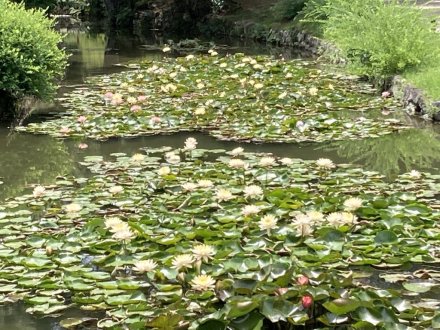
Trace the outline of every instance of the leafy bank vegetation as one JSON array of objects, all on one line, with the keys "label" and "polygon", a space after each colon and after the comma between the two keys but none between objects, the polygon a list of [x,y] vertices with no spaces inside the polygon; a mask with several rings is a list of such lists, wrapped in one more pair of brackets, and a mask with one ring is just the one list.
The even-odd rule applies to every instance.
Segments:
[{"label": "leafy bank vegetation", "polygon": [[[24,97],[29,96],[46,99],[53,95],[57,87],[56,80],[63,76],[67,57],[63,50],[58,48],[58,44],[61,40],[61,35],[52,30],[53,22],[45,17],[43,12],[38,10],[27,11],[22,4],[17,4],[4,0],[0,0],[0,99],[7,99],[16,101]],[[14,107],[1,107],[1,100],[0,101],[0,117],[8,117],[15,116]]]}]

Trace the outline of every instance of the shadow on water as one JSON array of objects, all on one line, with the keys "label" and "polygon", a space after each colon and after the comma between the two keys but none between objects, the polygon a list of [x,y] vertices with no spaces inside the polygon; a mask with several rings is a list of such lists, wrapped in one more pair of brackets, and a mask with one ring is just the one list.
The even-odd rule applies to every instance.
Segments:
[{"label": "shadow on water", "polygon": [[[58,140],[48,136],[11,133],[8,128],[0,128],[0,201],[30,191],[33,184],[52,184],[58,176],[74,175],[83,176],[89,174],[77,163],[87,155],[102,155],[109,158],[111,153],[120,153],[135,154],[142,147],[157,147],[167,145],[177,148],[182,146],[184,140],[191,135],[198,139],[200,148],[220,148],[230,150],[238,146],[236,142],[219,141],[203,133],[185,133],[124,139],[111,139],[103,142],[72,140]],[[397,134],[371,139],[314,144],[241,144],[247,151],[260,152],[270,152],[277,156],[307,159],[330,158],[337,163],[353,163],[361,165],[367,170],[377,171],[391,179],[400,173],[415,169],[438,173],[440,166],[440,128],[426,124],[424,128],[413,129]],[[106,74],[123,70],[115,65],[146,56],[153,59],[159,59],[162,55],[161,46],[167,42],[167,38],[139,38],[119,34],[88,33],[77,31],[66,35],[65,46],[72,54],[68,71],[59,95],[68,89],[84,83],[85,78],[91,75]],[[24,305],[0,306],[0,329],[21,330],[60,329],[55,319],[37,319],[25,313]],[[269,54],[288,58],[299,56],[293,51],[280,48],[272,48],[250,42],[246,43],[228,40],[221,40],[217,42],[231,45],[230,52],[244,52],[250,54]],[[44,120],[56,113],[64,111],[59,104],[45,105],[39,107],[30,121]],[[146,50],[138,47],[143,44],[158,44],[157,50]],[[88,148],[83,150],[78,148],[79,143],[88,143]]]}]

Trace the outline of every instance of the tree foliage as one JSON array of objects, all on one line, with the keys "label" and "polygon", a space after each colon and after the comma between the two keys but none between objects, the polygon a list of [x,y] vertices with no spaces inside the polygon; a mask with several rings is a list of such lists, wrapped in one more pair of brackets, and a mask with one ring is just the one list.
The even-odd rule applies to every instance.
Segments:
[{"label": "tree foliage", "polygon": [[62,76],[67,63],[67,56],[63,50],[58,48],[58,44],[61,40],[61,35],[52,30],[53,21],[45,17],[44,12],[36,9],[26,10],[23,4],[18,4],[5,0],[0,0],[0,91],[7,94],[16,99],[26,96],[33,96],[43,99],[50,97],[56,89],[56,79]]}]

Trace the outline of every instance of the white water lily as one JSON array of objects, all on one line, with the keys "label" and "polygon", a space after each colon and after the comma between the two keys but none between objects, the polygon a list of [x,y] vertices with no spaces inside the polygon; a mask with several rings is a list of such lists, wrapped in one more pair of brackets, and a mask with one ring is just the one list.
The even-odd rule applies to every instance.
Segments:
[{"label": "white water lily", "polygon": [[194,290],[202,291],[206,291],[214,288],[215,286],[215,280],[209,275],[198,275],[191,281],[191,285]]},{"label": "white water lily", "polygon": [[194,259],[192,255],[188,254],[180,254],[182,255],[175,256],[173,260],[172,261],[173,268],[179,270],[183,268],[192,268],[194,261]]},{"label": "white water lily", "polygon": [[197,190],[198,185],[194,183],[190,182],[187,182],[183,184],[182,185],[183,190],[187,191],[191,191],[190,192],[195,190],[196,188]]},{"label": "white water lily", "polygon": [[46,189],[42,186],[36,186],[33,190],[33,194],[34,198],[38,198],[44,196],[46,192]]},{"label": "white water lily", "polygon": [[244,216],[248,216],[252,215],[257,214],[260,212],[260,208],[258,206],[254,205],[247,205],[242,209],[242,213]]},{"label": "white water lily", "polygon": [[129,229],[124,229],[122,230],[117,231],[113,234],[113,238],[117,239],[115,240],[125,241],[129,241],[135,237],[135,234]]},{"label": "white water lily", "polygon": [[298,235],[304,237],[309,236],[313,234],[313,227],[309,224],[298,224],[296,227],[296,228]]},{"label": "white water lily", "polygon": [[139,273],[143,273],[150,272],[157,268],[158,265],[157,264],[155,261],[147,259],[148,260],[142,260],[135,262],[134,267],[133,269],[137,272]]},{"label": "white water lily", "polygon": [[191,60],[195,58],[196,57],[192,54],[187,55],[186,58],[185,56],[186,60]]},{"label": "white water lily", "polygon": [[313,96],[316,96],[318,93],[318,89],[315,87],[311,87],[310,89],[309,87],[308,93]]},{"label": "white water lily", "polygon": [[116,217],[108,217],[104,222],[105,228],[109,229],[115,226],[117,226],[123,222],[120,218]]},{"label": "white water lily", "polygon": [[208,188],[213,186],[215,184],[210,180],[202,179],[197,182],[197,185],[202,188]]},{"label": "white water lily", "polygon": [[81,211],[82,207],[81,205],[74,203],[69,204],[64,206],[66,212],[69,213],[76,213],[80,211]]},{"label": "white water lily", "polygon": [[137,98],[133,97],[129,97],[128,96],[127,101],[129,104],[133,104],[137,103]]},{"label": "white water lily", "polygon": [[414,179],[419,179],[421,177],[421,173],[419,171],[415,170],[412,170],[409,172],[409,176]]},{"label": "white water lily", "polygon": [[234,196],[229,190],[221,188],[222,189],[217,190],[215,197],[219,202],[226,201],[227,201],[234,198]]},{"label": "white water lily", "polygon": [[124,190],[125,189],[121,186],[113,186],[109,188],[109,192],[114,195],[117,194],[122,193]]},{"label": "white water lily", "polygon": [[171,48],[169,46],[165,46],[162,50],[162,52],[166,53],[171,51]]},{"label": "white water lily", "polygon": [[313,224],[322,222],[325,218],[324,214],[318,211],[312,210],[313,211],[308,211],[306,214],[308,217],[311,223],[313,223]]},{"label": "white water lily", "polygon": [[260,198],[263,196],[263,192],[262,188],[256,185],[249,185],[251,186],[246,186],[244,189],[244,196],[247,198]]},{"label": "white water lily", "polygon": [[291,165],[293,164],[293,160],[290,158],[285,158],[287,157],[280,159],[280,163],[286,166]]},{"label": "white water lily", "polygon": [[277,228],[277,218],[273,215],[269,214],[262,217],[259,222],[259,227],[261,230],[265,230],[269,232],[272,228],[273,229]]},{"label": "white water lily", "polygon": [[294,224],[297,225],[301,225],[305,224],[309,225],[312,222],[310,217],[306,214],[302,213],[300,213],[296,215],[294,219]]},{"label": "white water lily", "polygon": [[231,155],[235,157],[241,155],[244,151],[244,149],[242,147],[238,147],[236,148],[231,151]]},{"label": "white water lily", "polygon": [[166,166],[162,166],[164,167],[159,168],[158,173],[161,176],[165,176],[171,173],[171,171],[170,167]]},{"label": "white water lily", "polygon": [[248,164],[242,160],[240,159],[231,159],[228,164],[230,167],[238,169],[246,169],[248,166]]},{"label": "white water lily", "polygon": [[344,210],[349,211],[354,211],[361,207],[362,207],[363,200],[359,198],[355,197],[353,197],[344,201],[343,206],[344,204]]},{"label": "white water lily", "polygon": [[165,155],[165,159],[168,163],[172,164],[176,164],[180,163],[180,156],[176,154],[173,152],[167,152]]},{"label": "white water lily", "polygon": [[110,232],[114,233],[122,231],[125,231],[130,229],[129,225],[125,222],[120,220],[119,222],[115,220],[112,220],[108,219],[107,221],[106,219],[105,225],[109,230]]},{"label": "white water lily", "polygon": [[185,145],[184,149],[189,151],[192,150],[196,149],[198,143],[196,139],[192,137],[190,137],[185,140]]},{"label": "white water lily", "polygon": [[215,254],[215,249],[210,245],[204,244],[200,244],[193,247],[192,251],[196,260],[203,260],[204,262],[208,262]]},{"label": "white water lily", "polygon": [[206,109],[203,107],[199,107],[195,109],[194,114],[197,115],[202,115],[206,114]]},{"label": "white water lily", "polygon": [[349,212],[332,212],[334,213],[330,213],[327,217],[327,220],[330,225],[337,227],[344,225],[349,225],[353,224],[356,220],[357,219],[355,215]]},{"label": "white water lily", "polygon": [[262,157],[259,162],[259,165],[263,167],[268,167],[276,165],[276,163],[275,158],[271,157]]},{"label": "white water lily", "polygon": [[261,89],[265,86],[261,83],[256,83],[254,86],[255,89]]},{"label": "white water lily", "polygon": [[135,162],[142,162],[145,158],[146,157],[142,154],[138,153],[136,154],[134,154],[131,158],[132,161]]},{"label": "white water lily", "polygon": [[316,165],[320,168],[327,169],[331,169],[335,167],[335,165],[332,160],[331,160],[327,158],[320,158],[316,161]]}]

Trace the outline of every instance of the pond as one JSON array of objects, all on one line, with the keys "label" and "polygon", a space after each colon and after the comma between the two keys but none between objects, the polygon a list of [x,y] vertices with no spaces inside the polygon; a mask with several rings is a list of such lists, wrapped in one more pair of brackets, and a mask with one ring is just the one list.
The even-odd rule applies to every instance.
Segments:
[{"label": "pond", "polygon": [[[30,184],[50,185],[54,183],[57,177],[73,175],[80,177],[90,176],[90,171],[79,163],[86,156],[100,155],[109,160],[111,154],[120,153],[131,155],[139,152],[140,148],[168,146],[175,148],[181,147],[183,141],[189,137],[194,137],[199,141],[198,148],[205,149],[222,149],[231,150],[241,145],[248,152],[269,152],[278,157],[288,157],[315,160],[328,157],[338,164],[357,164],[370,171],[376,171],[384,175],[390,181],[400,174],[415,169],[438,174],[440,166],[440,127],[412,119],[406,118],[406,122],[417,127],[394,134],[370,139],[339,141],[320,143],[285,144],[273,143],[252,144],[221,141],[205,133],[181,133],[166,135],[130,138],[113,138],[103,141],[70,139],[60,140],[44,135],[37,135],[10,132],[8,128],[0,128],[0,151],[2,155],[0,162],[0,201],[22,194],[31,192]],[[66,38],[66,46],[73,54],[70,59],[71,64],[60,92],[61,94],[83,84],[85,78],[94,75],[114,73],[123,70],[117,64],[144,57],[159,59],[164,55],[160,50],[165,39],[155,39],[139,40],[132,37],[77,32],[69,34]],[[0,329],[58,329],[59,325],[53,319],[38,319],[27,314],[23,305],[9,305],[0,308]],[[287,58],[299,56],[284,49],[263,47],[258,44],[245,44],[233,41],[222,40],[218,43],[227,43],[232,46],[232,50],[250,54],[264,54],[281,55]],[[41,105],[29,122],[36,122],[48,119],[55,113],[63,110],[59,104]],[[158,43],[161,47],[157,50],[144,50],[138,46],[146,43],[151,44]],[[86,143],[88,148],[84,149],[80,148],[80,143]]]}]

